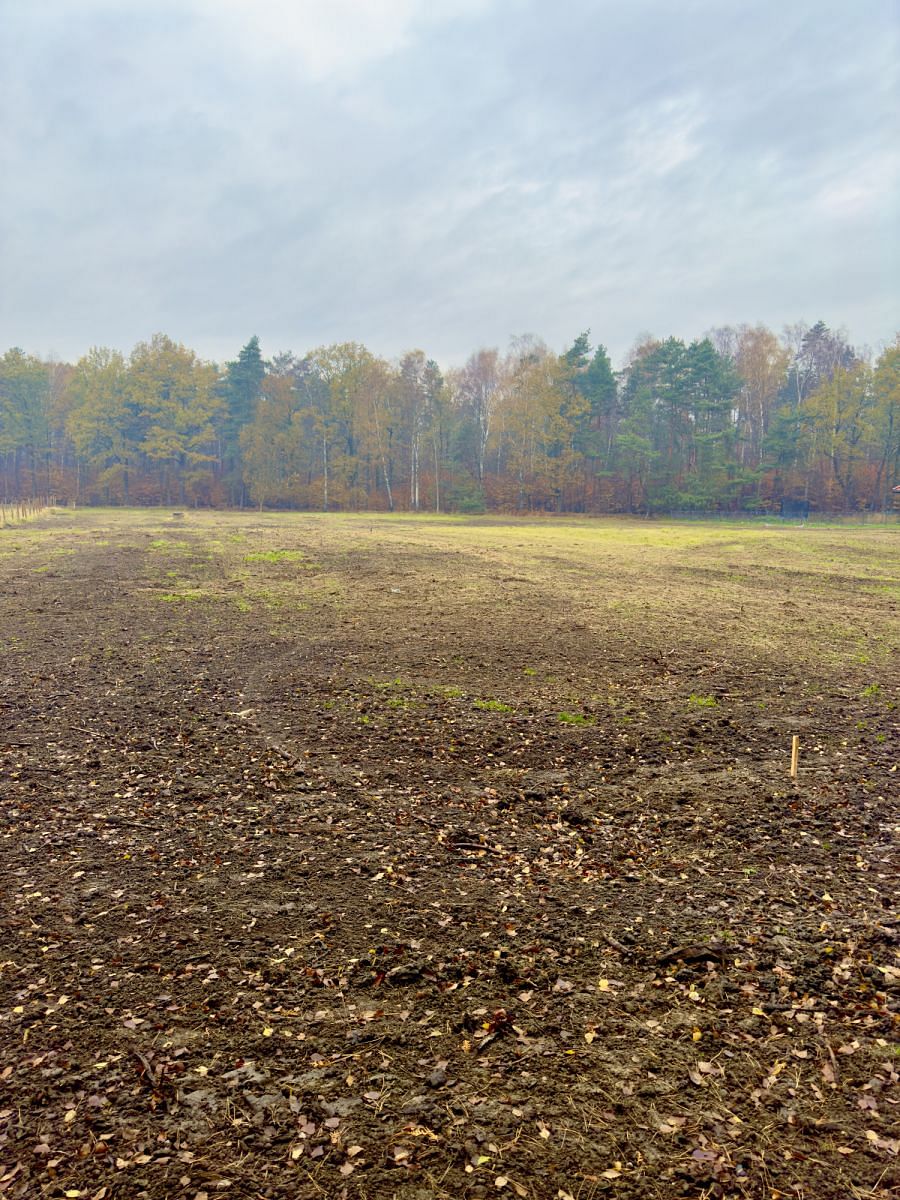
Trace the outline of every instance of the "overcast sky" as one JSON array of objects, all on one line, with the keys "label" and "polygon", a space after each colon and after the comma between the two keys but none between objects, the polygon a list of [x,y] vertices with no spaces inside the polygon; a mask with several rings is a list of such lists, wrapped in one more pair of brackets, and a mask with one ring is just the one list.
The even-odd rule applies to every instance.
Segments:
[{"label": "overcast sky", "polygon": [[390,357],[416,346],[449,366],[482,345],[506,345],[511,335],[535,333],[560,350],[587,326],[619,363],[639,333],[696,337],[716,323],[824,321],[877,348],[900,328],[900,85],[900,0],[478,0],[0,0],[0,344],[73,359],[98,343],[126,350],[159,330],[221,362],[257,333],[266,354],[355,339]]}]

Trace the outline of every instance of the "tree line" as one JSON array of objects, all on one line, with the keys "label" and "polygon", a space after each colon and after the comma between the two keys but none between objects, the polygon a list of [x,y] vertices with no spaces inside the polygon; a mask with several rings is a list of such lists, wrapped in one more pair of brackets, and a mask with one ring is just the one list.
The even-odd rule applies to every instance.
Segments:
[{"label": "tree line", "polygon": [[900,479],[900,337],[874,360],[821,322],[788,327],[780,337],[763,325],[722,326],[697,341],[645,338],[636,344],[622,369],[615,372],[606,349],[582,332],[561,355],[533,336],[514,338],[506,352],[479,348],[463,366],[444,371],[420,349],[391,362],[353,341],[264,359],[257,336],[253,338],[222,368],[160,333],[130,353],[95,347],[74,364],[46,361],[13,347],[0,358],[0,500],[51,494],[66,502],[97,504],[254,505],[318,510],[631,512],[776,510],[783,498],[803,499],[820,511],[885,510]]}]

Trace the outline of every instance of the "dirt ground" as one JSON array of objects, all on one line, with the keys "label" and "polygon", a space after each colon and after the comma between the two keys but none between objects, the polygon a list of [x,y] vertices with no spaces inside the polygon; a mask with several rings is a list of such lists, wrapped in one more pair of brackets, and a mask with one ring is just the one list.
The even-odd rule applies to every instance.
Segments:
[{"label": "dirt ground", "polygon": [[[0,535],[0,1195],[12,1198],[446,1198],[891,1197],[900,1187],[896,826],[900,732],[900,529],[744,528],[587,521],[554,522],[105,512],[56,513]],[[798,782],[788,776],[792,734],[802,736]]]}]

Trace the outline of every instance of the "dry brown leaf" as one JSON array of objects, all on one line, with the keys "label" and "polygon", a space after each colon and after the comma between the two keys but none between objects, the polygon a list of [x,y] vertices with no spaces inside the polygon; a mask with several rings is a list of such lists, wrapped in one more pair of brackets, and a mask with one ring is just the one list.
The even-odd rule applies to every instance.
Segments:
[{"label": "dry brown leaf", "polygon": [[883,1138],[875,1130],[867,1129],[865,1135],[868,1141],[876,1148],[885,1150],[892,1155],[896,1156],[900,1151],[900,1139]]}]

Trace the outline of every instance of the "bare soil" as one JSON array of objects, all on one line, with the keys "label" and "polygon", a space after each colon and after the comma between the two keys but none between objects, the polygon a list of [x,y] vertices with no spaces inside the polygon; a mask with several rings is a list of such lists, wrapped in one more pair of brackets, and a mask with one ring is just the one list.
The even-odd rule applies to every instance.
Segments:
[{"label": "bare soil", "polygon": [[[695,533],[662,549],[652,526],[636,524],[603,541],[603,524],[472,523],[294,517],[61,514],[0,534],[0,1196],[233,1198],[636,1197],[887,1198],[900,1186],[898,1127],[896,841],[899,533],[774,529],[768,542]],[[788,777],[791,734],[803,737],[799,779]]]}]

